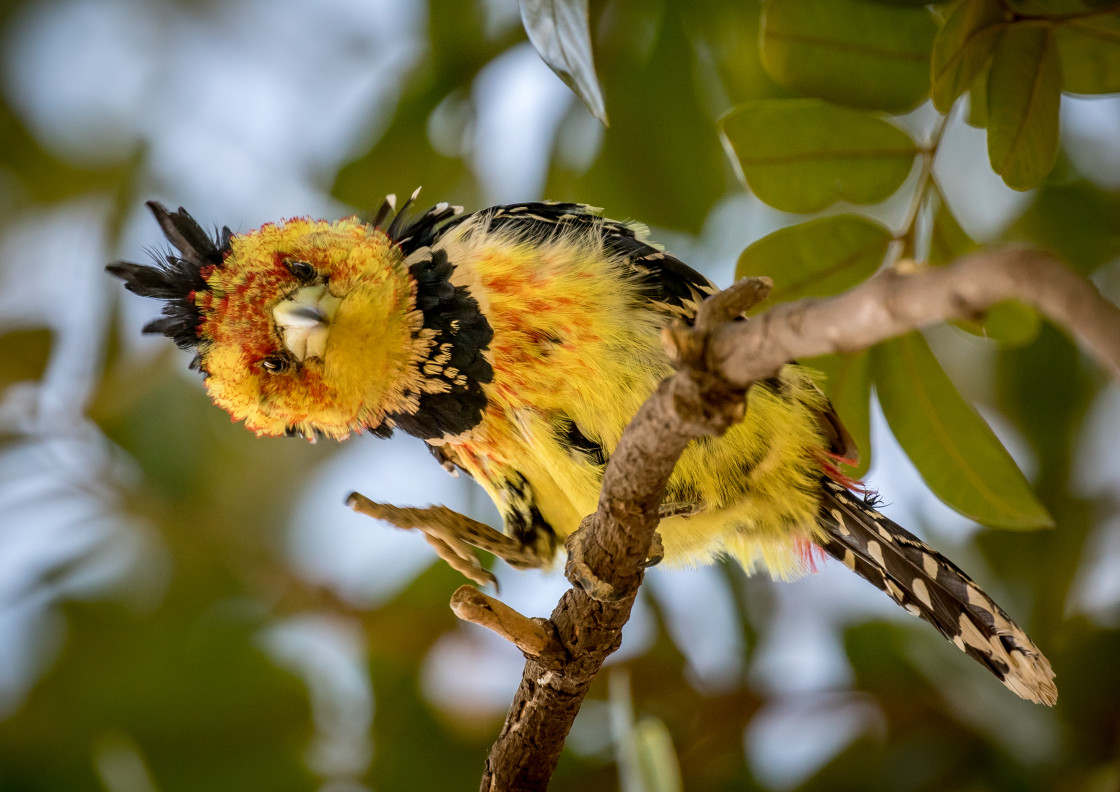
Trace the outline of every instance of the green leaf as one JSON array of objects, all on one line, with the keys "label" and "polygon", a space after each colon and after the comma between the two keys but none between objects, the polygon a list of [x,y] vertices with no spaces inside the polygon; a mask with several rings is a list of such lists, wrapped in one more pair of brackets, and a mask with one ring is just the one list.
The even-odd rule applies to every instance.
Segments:
[{"label": "green leaf", "polygon": [[521,31],[514,25],[505,36],[488,36],[481,8],[453,0],[430,0],[427,50],[420,66],[402,80],[401,97],[388,120],[370,130],[369,147],[337,172],[331,191],[332,196],[354,207],[375,207],[387,192],[408,196],[417,186],[424,186],[421,202],[442,200],[474,207],[479,201],[478,188],[466,158],[470,144],[465,131],[473,126],[475,109],[469,95],[476,76],[501,53],[523,39]]},{"label": "green leaf", "polygon": [[1032,492],[1029,484],[991,429],[954,386],[919,333],[911,333],[873,348],[874,385],[890,428],[932,491],[947,504],[971,519],[991,526],[1013,529],[1030,529],[1053,526],[1052,519]]},{"label": "green leaf", "polygon": [[[605,95],[611,97],[611,126],[604,129],[590,121],[583,109],[574,106],[556,136],[556,147],[544,193],[557,199],[576,200],[605,208],[613,217],[635,217],[652,226],[699,234],[714,204],[728,193],[727,169],[720,143],[712,128],[713,118],[697,89],[696,75],[687,66],[697,55],[685,30],[662,5],[641,0],[616,0],[598,28],[599,66]],[[589,152],[590,163],[575,164],[562,154],[573,142],[584,145],[590,131],[602,131],[602,144]]]},{"label": "green leaf", "polygon": [[853,470],[845,472],[856,478],[865,475],[871,463],[872,453],[870,433],[871,357],[870,352],[864,351],[858,353],[821,356],[800,361],[806,368],[822,373],[823,377],[819,381],[841,421],[853,439],[859,452],[859,465]]},{"label": "green leaf", "polygon": [[770,0],[764,4],[761,46],[762,63],[772,78],[795,91],[842,104],[905,113],[920,104],[928,94],[930,85],[929,58],[938,25],[928,8],[867,3],[860,0]]},{"label": "green leaf", "polygon": [[978,244],[972,240],[960,225],[944,198],[939,196],[938,208],[934,218],[930,236],[929,263],[935,266],[945,265],[978,248]]},{"label": "green leaf", "polygon": [[135,172],[137,160],[143,155],[143,147],[138,146],[132,154],[112,163],[94,166],[72,162],[54,155],[38,136],[27,126],[16,111],[0,95],[0,172],[3,176],[3,185],[0,189],[0,198],[10,195],[18,195],[17,201],[59,202],[103,190],[115,190]]},{"label": "green leaf", "polygon": [[1116,0],[1003,0],[1008,7],[1009,13],[1018,15],[1048,18],[1055,20],[1065,17],[1079,17],[1087,15],[1096,15],[1110,12]]},{"label": "green leaf", "polygon": [[918,150],[913,140],[898,127],[869,113],[838,107],[813,99],[751,101],[736,107],[718,122],[725,144],[734,155],[744,180],[762,201],[784,211],[807,213],[817,211],[839,200],[866,204],[884,200],[902,185],[909,173]]},{"label": "green leaf", "polygon": [[980,330],[978,334],[1009,346],[1024,346],[1034,341],[1041,327],[1041,319],[1036,309],[1029,305],[1018,301],[1006,301],[995,304],[987,310],[979,325]]},{"label": "green leaf", "polygon": [[975,0],[959,4],[939,32],[933,46],[931,97],[936,108],[943,113],[947,113],[955,101],[970,85],[982,71],[992,57],[999,35],[1005,25],[1001,7],[993,0]]},{"label": "green leaf", "polygon": [[51,330],[42,327],[12,330],[0,334],[0,360],[4,361],[0,369],[0,391],[17,382],[38,381],[42,379],[49,361],[53,340],[53,334]]},{"label": "green leaf", "polygon": [[[1031,342],[1037,335],[1040,325],[1040,319],[1036,311],[1023,303],[1009,301],[994,305],[977,321],[964,319],[953,321],[954,325],[971,334],[1017,346]],[[946,265],[980,247],[960,226],[945,200],[941,197],[931,231],[929,261],[934,266]]]},{"label": "green leaf", "polygon": [[643,717],[635,726],[631,735],[634,742],[639,776],[642,780],[642,792],[680,792],[683,788],[679,764],[670,733],[664,722],[652,716]]},{"label": "green leaf", "polygon": [[790,301],[804,297],[835,294],[857,284],[874,273],[882,263],[892,239],[891,231],[877,222],[855,215],[837,215],[812,220],[776,231],[748,246],[740,255],[736,270],[736,278],[752,275],[767,275],[775,281],[771,297],[774,301]]},{"label": "green leaf", "polygon": [[981,129],[986,129],[988,124],[987,87],[989,73],[986,68],[980,72],[972,82],[969,88],[969,111],[965,121],[971,126]]},{"label": "green leaf", "polygon": [[544,61],[579,97],[593,115],[605,125],[608,121],[603,99],[595,69],[590,36],[588,0],[519,0],[522,21],[530,42]]},{"label": "green leaf", "polygon": [[996,341],[1006,346],[1019,347],[1033,342],[1041,328],[1041,320],[1038,313],[1032,306],[1016,301],[1004,301],[991,306],[978,320],[959,319],[951,323],[971,335]]},{"label": "green leaf", "polygon": [[699,71],[701,84],[716,85],[721,89],[712,105],[722,112],[728,107],[745,101],[788,96],[788,92],[769,78],[762,64],[759,43],[761,25],[760,0],[703,0],[689,5],[687,12],[680,15],[681,21],[690,34],[694,53],[703,53],[702,59],[711,63],[710,78],[705,74],[708,70]]},{"label": "green leaf", "polygon": [[1056,253],[1076,272],[1087,275],[1115,260],[1120,252],[1120,195],[1116,191],[1102,189],[1085,179],[1057,184],[1046,183],[1036,192],[1030,205],[1004,234],[1007,239],[1026,240]]},{"label": "green leaf", "polygon": [[1120,93],[1120,13],[1070,20],[1057,28],[1057,44],[1061,62],[1064,91],[1082,94]]},{"label": "green leaf", "polygon": [[1050,171],[1057,157],[1059,138],[1059,109],[1061,85],[1061,68],[1053,31],[1049,27],[1018,24],[1006,30],[1000,39],[990,70],[988,85],[988,150],[992,167],[1012,189],[1025,190],[1037,186]]}]

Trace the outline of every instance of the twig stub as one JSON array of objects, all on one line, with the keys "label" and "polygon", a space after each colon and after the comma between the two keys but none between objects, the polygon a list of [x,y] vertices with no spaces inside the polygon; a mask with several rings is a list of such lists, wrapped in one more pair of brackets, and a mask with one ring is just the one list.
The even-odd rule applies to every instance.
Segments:
[{"label": "twig stub", "polygon": [[461,619],[489,629],[518,647],[527,657],[540,658],[551,644],[549,632],[539,620],[528,618],[503,603],[468,585],[463,585],[451,597],[450,608]]}]

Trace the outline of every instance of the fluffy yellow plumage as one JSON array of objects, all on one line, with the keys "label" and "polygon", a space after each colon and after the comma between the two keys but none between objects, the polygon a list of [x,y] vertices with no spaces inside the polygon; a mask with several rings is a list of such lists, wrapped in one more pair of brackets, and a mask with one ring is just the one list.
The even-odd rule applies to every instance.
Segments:
[{"label": "fluffy yellow plumage", "polygon": [[[442,203],[409,223],[388,201],[372,222],[293,219],[234,236],[227,228],[215,242],[185,213],[150,205],[177,251],[155,268],[123,263],[109,267],[133,292],[166,300],[165,317],[147,326],[198,352],[195,360],[216,403],[259,434],[343,437],[360,430],[384,435],[398,428],[422,438],[445,467],[463,469],[483,486],[503,514],[506,534],[546,563],[596,504],[605,465],[632,415],[672,367],[659,341],[660,329],[670,316],[691,320],[699,300],[714,290],[709,281],[647,242],[641,227],[606,220],[576,204],[526,204],[494,208],[468,216]],[[791,363],[776,377],[754,386],[745,420],[722,437],[690,444],[670,480],[660,528],[666,562],[686,565],[726,555],[785,579],[803,571],[811,548],[817,545],[931,624],[1022,696],[1051,704],[1056,696],[1049,664],[1020,629],[951,562],[848,492],[833,462],[852,453],[849,439],[808,372]]]},{"label": "fluffy yellow plumage", "polygon": [[[516,472],[526,479],[542,516],[561,540],[577,528],[583,517],[595,510],[603,468],[557,435],[571,424],[611,455],[628,421],[672,366],[658,339],[666,315],[650,309],[637,281],[618,277],[623,267],[598,233],[562,232],[544,240],[525,239],[510,231],[492,230],[486,216],[464,222],[432,247],[457,263],[450,282],[469,288],[492,325],[493,382],[485,386],[489,403],[481,423],[463,434],[429,439],[478,480],[499,505],[504,493],[494,485]],[[815,534],[819,472],[814,455],[827,449],[816,415],[826,408],[825,400],[804,371],[790,365],[781,377],[781,398],[766,384],[753,394],[747,419],[718,442],[694,444],[685,452],[670,481],[668,503],[679,504],[689,514],[666,518],[660,527],[667,563],[708,561],[720,553],[734,556],[750,569],[762,560],[769,571],[785,578],[799,571],[803,548]]]}]

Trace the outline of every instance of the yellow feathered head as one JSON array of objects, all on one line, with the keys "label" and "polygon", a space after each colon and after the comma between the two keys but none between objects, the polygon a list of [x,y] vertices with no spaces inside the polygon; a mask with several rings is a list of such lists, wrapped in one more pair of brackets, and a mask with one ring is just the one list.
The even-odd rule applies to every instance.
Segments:
[{"label": "yellow feathered head", "polygon": [[[339,439],[366,429],[385,435],[396,423],[421,436],[453,432],[460,427],[448,421],[431,396],[475,396],[474,422],[486,402],[477,382],[439,376],[429,364],[434,356],[449,357],[465,318],[475,333],[468,339],[478,359],[491,334],[472,297],[447,283],[451,265],[433,261],[430,249],[416,241],[417,222],[405,228],[398,213],[386,230],[379,225],[392,211],[391,198],[371,224],[352,217],[334,222],[297,218],[269,224],[237,236],[226,227],[212,240],[183,208],[173,213],[154,201],[148,204],[177,253],[168,254],[151,267],[122,262],[108,267],[134,293],[165,300],[164,317],[148,324],[144,331],[168,335],[181,347],[198,350],[192,366],[202,370],[212,400],[259,435],[325,435]],[[440,205],[423,216],[421,229],[429,234],[458,208]],[[487,370],[476,369],[479,381],[488,381]],[[434,290],[447,300],[425,293]]]}]

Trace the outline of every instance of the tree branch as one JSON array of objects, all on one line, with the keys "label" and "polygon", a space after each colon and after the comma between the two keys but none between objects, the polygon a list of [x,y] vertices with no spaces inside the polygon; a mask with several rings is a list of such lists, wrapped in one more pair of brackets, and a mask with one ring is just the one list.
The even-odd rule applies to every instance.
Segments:
[{"label": "tree branch", "polygon": [[740,387],[774,374],[789,360],[840,352],[854,352],[921,327],[962,318],[974,319],[998,302],[1015,299],[1028,303],[1078,338],[1116,380],[1120,380],[1120,309],[1102,297],[1093,284],[1045,252],[1027,248],[1009,248],[975,253],[948,266],[907,272],[901,267],[885,270],[844,294],[824,300],[804,300],[778,305],[750,322],[724,325],[715,332],[708,348],[707,367]]},{"label": "tree branch", "polygon": [[[1044,252],[1028,249],[1006,249],[975,254],[944,268],[905,271],[901,266],[884,271],[846,293],[833,298],[781,304],[748,322],[726,321],[769,293],[769,281],[749,278],[705,302],[692,328],[680,323],[666,329],[665,342],[680,365],[677,373],[663,381],[627,427],[606,469],[597,511],[569,538],[568,578],[576,585],[563,595],[548,621],[542,624],[519,615],[489,615],[488,597],[468,618],[503,634],[528,654],[523,676],[503,728],[488,757],[481,790],[546,790],[567,734],[583,700],[607,656],[617,649],[640,585],[669,476],[687,443],[701,435],[721,433],[744,414],[746,390],[756,381],[776,374],[789,360],[837,352],[853,352],[935,322],[976,317],[998,302],[1014,298],[1030,304],[1078,337],[1090,351],[1120,381],[1120,309],[1103,298],[1093,285]],[[607,599],[591,597],[582,587],[611,594]],[[546,639],[542,642],[531,625],[539,625]]]}]

